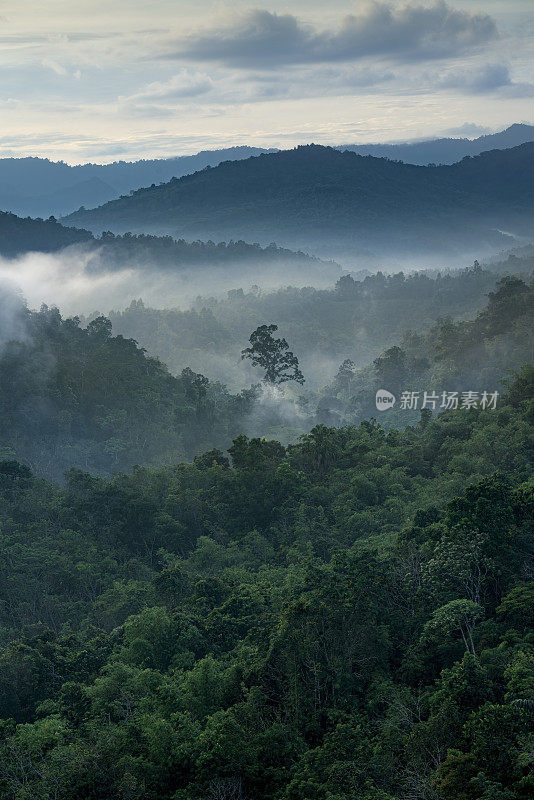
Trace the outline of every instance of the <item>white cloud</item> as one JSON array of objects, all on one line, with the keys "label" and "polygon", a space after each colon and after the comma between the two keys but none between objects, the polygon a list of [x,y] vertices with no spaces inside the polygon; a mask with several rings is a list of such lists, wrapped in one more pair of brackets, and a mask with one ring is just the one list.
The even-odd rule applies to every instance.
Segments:
[{"label": "white cloud", "polygon": [[212,89],[213,83],[208,75],[190,70],[183,69],[178,73],[172,76],[169,80],[152,82],[136,93],[126,98],[119,98],[123,100],[134,102],[165,102],[194,97],[204,94]]},{"label": "white cloud", "polygon": [[472,123],[465,123],[462,125],[450,128],[443,132],[443,135],[447,136],[456,137],[475,138],[492,132],[491,128],[471,122]]}]

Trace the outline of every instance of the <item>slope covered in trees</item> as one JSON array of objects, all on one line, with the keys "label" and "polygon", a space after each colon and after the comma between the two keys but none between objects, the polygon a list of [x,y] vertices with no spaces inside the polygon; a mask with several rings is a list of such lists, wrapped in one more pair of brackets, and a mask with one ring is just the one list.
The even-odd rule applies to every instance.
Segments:
[{"label": "slope covered in trees", "polygon": [[[123,161],[106,164],[85,164],[73,165],[33,157],[0,159],[0,208],[22,215],[46,217],[71,213],[81,207],[92,208],[129,192],[201,170],[208,166],[215,166],[224,161],[240,160],[276,150],[247,146],[240,146],[210,151],[203,151],[193,155],[158,159],[145,159],[131,162]],[[442,138],[424,141],[390,144],[353,144],[339,145],[336,149],[423,165],[431,163],[454,163],[468,155],[473,156],[487,150],[511,148],[534,139],[534,127],[524,124],[514,124],[505,130],[473,139],[461,138]]]},{"label": "slope covered in trees", "polygon": [[[376,416],[375,393],[378,388],[393,391],[399,399],[402,390],[419,391],[503,391],[499,379],[533,359],[533,288],[518,278],[504,278],[473,322],[442,320],[432,326],[434,303],[450,303],[460,290],[463,303],[477,305],[489,275],[476,269],[448,279],[382,277],[348,285],[350,291],[365,298],[373,316],[379,308],[387,320],[397,287],[398,320],[385,323],[370,358],[365,347],[358,351],[376,364],[357,369],[350,359],[353,332],[337,338],[334,330],[320,331],[321,320],[355,314],[351,299],[338,299],[339,288],[333,292],[289,293],[287,312],[303,303],[302,327],[281,328],[301,369],[289,369],[290,392],[268,391],[259,385],[266,371],[251,365],[245,369],[240,355],[255,327],[253,301],[249,306],[244,295],[223,305],[227,316],[241,308],[233,333],[209,311],[153,312],[137,304],[112,321],[124,323],[122,335],[112,336],[112,322],[100,315],[83,327],[78,319],[63,319],[57,309],[43,307],[40,312],[29,312],[20,299],[4,292],[0,297],[0,455],[24,461],[39,474],[59,479],[73,466],[104,475],[132,468],[135,464],[154,465],[191,459],[204,449],[225,448],[238,433],[292,441],[319,422],[340,425]],[[405,333],[402,298],[405,283],[428,297],[428,309],[421,308],[420,333]],[[171,370],[140,348],[134,340],[182,347]],[[403,426],[416,420],[418,415],[398,407],[384,415],[383,424]],[[319,352],[308,331],[311,323],[332,349]],[[230,393],[222,382],[213,382],[234,365],[235,374]],[[270,313],[274,295],[267,295],[263,313]],[[369,336],[382,324],[375,318]],[[394,345],[381,354],[384,343]],[[295,381],[305,379],[302,389]]]},{"label": "slope covered in trees", "polygon": [[14,257],[30,251],[53,252],[72,245],[86,244],[94,239],[89,231],[65,227],[53,219],[44,220],[18,217],[14,214],[0,211],[0,255],[7,257]]},{"label": "slope covered in trees", "polygon": [[43,307],[40,312],[29,312],[20,300],[4,293],[0,298],[0,454],[24,461],[39,473],[59,479],[67,469],[75,466],[103,474],[132,468],[136,463],[159,464],[190,458],[205,448],[227,445],[239,427],[239,421],[249,408],[254,392],[231,397],[222,385],[213,383],[186,368],[175,378],[161,362],[146,356],[133,340],[111,335],[111,323],[104,317],[96,318],[83,330],[77,318],[63,319],[57,309]]},{"label": "slope covered in trees", "polygon": [[45,220],[18,217],[14,214],[0,212],[0,256],[12,258],[31,252],[61,252],[64,248],[77,245],[83,255],[88,271],[107,272],[124,269],[132,269],[147,273],[164,272],[168,273],[177,272],[183,277],[193,277],[204,268],[214,268],[229,281],[242,279],[244,274],[250,279],[270,282],[287,280],[290,275],[301,282],[312,281],[322,284],[336,278],[342,269],[333,261],[325,262],[301,252],[296,252],[271,244],[265,247],[240,241],[220,242],[188,242],[167,236],[138,235],[126,234],[118,237],[108,230],[97,238],[87,230],[65,227],[52,218]]},{"label": "slope covered in trees", "polygon": [[534,142],[507,150],[495,150],[450,166],[421,167],[313,145],[228,163],[142,190],[93,210],[68,215],[66,223],[101,230],[149,232],[190,238],[243,239],[268,243],[274,240],[285,246],[309,248],[328,255],[351,254],[370,248],[377,252],[418,253],[429,249],[438,252],[492,247],[507,240],[504,231],[522,235],[530,231],[534,214]]},{"label": "slope covered in trees", "polygon": [[[430,411],[439,409],[444,393],[455,393],[461,404],[463,392],[474,392],[480,400],[484,392],[503,391],[502,380],[522,365],[534,362],[534,284],[512,276],[507,276],[499,280],[494,291],[490,292],[487,305],[471,320],[454,322],[451,318],[439,320],[425,333],[408,330],[397,343],[380,354],[372,363],[358,371],[352,362],[345,361],[331,385],[322,390],[318,407],[320,420],[332,424],[361,420],[376,414],[375,396],[378,389],[385,389],[395,394],[397,404],[379,417],[384,425],[398,426],[416,421],[426,393],[437,398],[426,406]],[[402,407],[402,394],[406,392],[416,394],[418,402],[414,409]]]},{"label": "slope covered in trees", "polygon": [[457,410],[401,431],[386,432],[374,422],[336,430],[320,426],[287,450],[277,443],[239,437],[230,450],[232,463],[219,452],[208,453],[193,464],[132,472],[107,481],[75,470],[63,490],[46,483],[12,460],[0,463],[0,629],[2,644],[0,659],[0,794],[8,800],[126,800],[413,800],[526,800],[532,796],[533,607],[532,559],[533,493],[531,453],[534,375],[524,370],[496,411]]},{"label": "slope covered in trees", "polygon": [[[486,304],[488,294],[495,286],[496,274],[476,266],[452,273],[374,274],[355,280],[347,275],[341,277],[334,288],[326,289],[287,287],[274,292],[231,290],[225,299],[200,297],[191,310],[153,309],[136,300],[125,311],[109,313],[115,332],[135,339],[152,354],[158,356],[174,373],[187,366],[237,388],[254,377],[251,371],[243,371],[240,353],[250,334],[257,326],[275,322],[298,356],[309,387],[318,388],[327,383],[342,361],[349,358],[362,368],[389,346],[398,345],[408,326],[419,333],[429,330],[440,317],[471,318]],[[522,272],[522,262],[515,267]]]}]

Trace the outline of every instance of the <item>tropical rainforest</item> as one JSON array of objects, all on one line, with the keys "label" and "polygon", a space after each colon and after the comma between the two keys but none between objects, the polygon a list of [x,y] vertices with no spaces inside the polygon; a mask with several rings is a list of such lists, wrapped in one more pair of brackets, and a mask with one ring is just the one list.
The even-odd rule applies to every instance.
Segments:
[{"label": "tropical rainforest", "polygon": [[67,800],[248,798],[290,800],[393,800],[416,797],[449,800],[527,799],[532,796],[533,701],[534,697],[532,531],[534,495],[531,473],[534,373],[526,368],[511,381],[497,410],[468,409],[446,412],[433,420],[423,413],[417,425],[387,432],[375,420],[342,429],[318,425],[289,448],[261,438],[236,437],[226,456],[216,448],[186,463],[149,470],[141,467],[108,479],[71,469],[64,485],[50,484],[17,460],[0,463],[1,552],[0,631],[1,794],[7,799],[60,798]]},{"label": "tropical rainforest", "polygon": [[[534,249],[532,245],[534,144],[525,124],[483,137],[382,146],[365,154],[312,145],[273,153],[244,146],[179,158],[71,166],[38,158],[0,159],[1,196],[10,200],[0,217],[0,800],[530,800],[534,795]],[[101,206],[55,219],[81,197]],[[429,165],[430,153],[457,164]],[[46,219],[16,216],[33,208]]]},{"label": "tropical rainforest", "polygon": [[[55,307],[31,312],[17,293],[2,293],[0,517],[0,797],[13,800],[327,800],[525,800],[532,795],[534,673],[532,619],[534,605],[532,439],[534,408],[532,357],[533,286],[525,275],[500,275],[477,265],[454,275],[342,277],[333,290],[287,290],[272,294],[239,292],[185,317],[226,348],[225,314],[235,317],[234,337],[277,307],[284,322],[284,304],[294,312],[290,341],[297,353],[311,333],[298,320],[314,319],[317,342],[330,340],[338,357],[351,339],[334,335],[351,318],[362,329],[360,361],[375,335],[375,359],[359,368],[346,358],[327,387],[291,390],[282,403],[264,404],[261,369],[250,387],[234,393],[184,364],[175,374],[131,339],[113,332],[116,322],[154,318],[140,303],[115,317],[64,318]],[[495,406],[377,411],[371,408],[376,388],[500,390]],[[263,326],[240,342],[244,353],[257,354],[278,326]],[[271,432],[287,424],[295,426],[283,445]],[[297,357],[290,351],[282,365],[300,375]],[[407,317],[418,330],[401,332]],[[179,311],[164,320],[171,330]]]}]

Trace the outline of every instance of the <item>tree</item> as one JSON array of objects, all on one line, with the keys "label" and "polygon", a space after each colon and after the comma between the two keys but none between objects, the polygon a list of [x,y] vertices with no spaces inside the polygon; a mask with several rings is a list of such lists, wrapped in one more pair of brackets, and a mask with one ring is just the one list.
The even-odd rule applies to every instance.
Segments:
[{"label": "tree", "polygon": [[250,358],[254,366],[261,366],[265,371],[264,381],[273,385],[289,381],[295,381],[302,384],[305,379],[300,370],[297,357],[290,350],[287,342],[284,338],[274,339],[273,334],[279,326],[272,324],[259,326],[251,335],[249,339],[251,346],[242,350],[242,359]]},{"label": "tree", "polygon": [[475,655],[475,647],[473,639],[473,633],[477,623],[483,616],[483,610],[481,606],[468,599],[456,599],[437,609],[433,614],[431,619],[425,626],[425,633],[432,632],[441,636],[448,637],[459,631],[467,652]]},{"label": "tree", "polygon": [[382,355],[373,361],[376,376],[378,383],[384,388],[394,391],[399,391],[406,376],[406,354],[399,346],[394,346],[385,351]]}]

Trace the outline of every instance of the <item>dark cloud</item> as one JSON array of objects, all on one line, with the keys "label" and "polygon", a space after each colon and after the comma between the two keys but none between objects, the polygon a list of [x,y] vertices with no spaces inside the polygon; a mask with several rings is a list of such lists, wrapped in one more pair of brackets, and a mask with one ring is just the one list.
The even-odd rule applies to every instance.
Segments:
[{"label": "dark cloud", "polygon": [[406,61],[451,57],[474,49],[496,38],[498,34],[495,22],[487,13],[475,14],[454,9],[443,0],[436,0],[430,6],[411,3],[397,5],[381,0],[366,0],[358,9],[357,13],[344,17],[336,31],[319,31],[304,24],[291,14],[281,15],[264,10],[251,10],[233,24],[221,29],[192,35],[177,42],[175,49],[163,56],[169,58],[185,57],[200,61],[217,61],[233,66],[274,68],[281,65],[349,61],[368,56],[384,56]]}]

